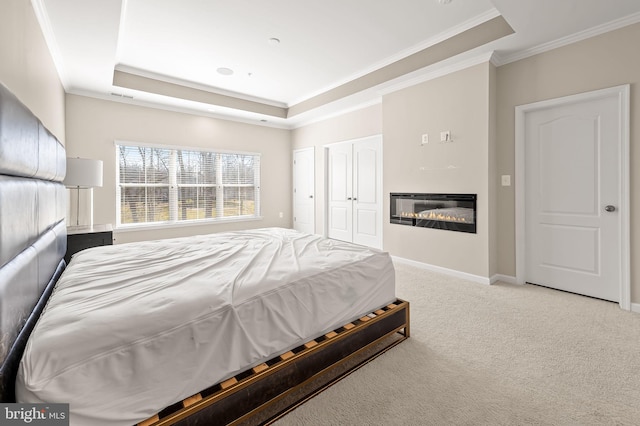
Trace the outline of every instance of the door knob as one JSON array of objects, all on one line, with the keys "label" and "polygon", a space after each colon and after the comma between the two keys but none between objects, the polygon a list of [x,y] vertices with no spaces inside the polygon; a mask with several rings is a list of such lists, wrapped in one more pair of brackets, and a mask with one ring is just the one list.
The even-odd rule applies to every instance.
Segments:
[{"label": "door knob", "polygon": [[616,207],[612,205],[609,205],[605,206],[605,211],[608,212],[614,212],[616,209]]},{"label": "door knob", "polygon": [[313,197],[313,195],[310,195],[309,198],[312,199]]}]

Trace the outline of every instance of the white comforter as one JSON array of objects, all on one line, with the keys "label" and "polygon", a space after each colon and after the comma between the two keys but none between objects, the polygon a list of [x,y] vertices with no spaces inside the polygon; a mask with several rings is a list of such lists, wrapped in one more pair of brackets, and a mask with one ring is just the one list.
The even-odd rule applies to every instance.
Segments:
[{"label": "white comforter", "polygon": [[16,391],[19,402],[70,402],[71,424],[81,426],[104,425],[130,425],[147,418],[163,408],[248,368],[290,349],[394,300],[395,294],[393,266],[388,253],[284,229],[274,228],[100,247],[77,253],[58,283],[27,345],[18,374]]}]

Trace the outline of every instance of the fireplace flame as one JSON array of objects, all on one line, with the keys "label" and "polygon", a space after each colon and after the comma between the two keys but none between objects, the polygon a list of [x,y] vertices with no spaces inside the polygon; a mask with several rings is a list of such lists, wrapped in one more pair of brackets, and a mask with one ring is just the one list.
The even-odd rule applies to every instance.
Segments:
[{"label": "fireplace flame", "polygon": [[433,210],[425,213],[401,212],[401,216],[407,218],[411,218],[422,219],[443,221],[464,223],[467,220],[463,217],[459,217],[446,214],[438,213],[437,210]]}]

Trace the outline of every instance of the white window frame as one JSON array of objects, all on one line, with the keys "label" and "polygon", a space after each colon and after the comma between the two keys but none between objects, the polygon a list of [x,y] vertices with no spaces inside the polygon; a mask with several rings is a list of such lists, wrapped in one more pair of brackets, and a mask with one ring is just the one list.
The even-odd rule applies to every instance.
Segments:
[{"label": "white window frame", "polygon": [[[223,222],[238,222],[262,219],[260,202],[261,188],[261,153],[251,152],[223,150],[214,150],[182,146],[155,144],[114,140],[115,150],[116,180],[115,184],[116,190],[116,228],[120,230],[174,226],[194,225]],[[120,183],[120,161],[119,150],[120,146],[133,147],[152,148],[170,150],[169,184],[152,184]],[[126,187],[169,187],[169,220],[164,221],[121,223],[121,188]],[[211,153],[215,155],[216,169],[216,184],[177,184],[177,154],[179,150]],[[178,192],[179,187],[216,187],[216,217],[196,219],[179,219]],[[254,184],[223,184],[222,154],[241,155],[247,155],[257,157],[258,167],[254,167]],[[248,187],[254,189],[254,215],[224,216],[224,189],[232,187]]]}]

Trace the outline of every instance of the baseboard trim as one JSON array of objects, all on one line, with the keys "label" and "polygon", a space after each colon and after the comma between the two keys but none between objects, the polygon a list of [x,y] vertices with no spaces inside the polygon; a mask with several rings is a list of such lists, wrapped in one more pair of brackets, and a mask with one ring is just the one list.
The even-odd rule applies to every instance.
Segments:
[{"label": "baseboard trim", "polygon": [[410,265],[418,268],[440,273],[478,283],[488,285],[492,284],[492,282],[489,278],[467,273],[442,267],[424,263],[400,257],[396,256],[391,256],[393,261],[399,263]]},{"label": "baseboard trim", "polygon": [[517,281],[515,276],[511,276],[500,274],[496,274],[492,276],[490,280],[492,285],[499,281],[504,283],[511,284],[517,284]]},{"label": "baseboard trim", "polygon": [[[440,273],[474,282],[487,285],[494,284],[499,281],[509,284],[517,284],[516,277],[502,274],[495,274],[490,278],[483,277],[463,272],[442,267],[412,260],[396,256],[391,256],[394,262],[404,264],[431,271]],[[640,303],[630,303],[630,312],[640,313]]]}]

